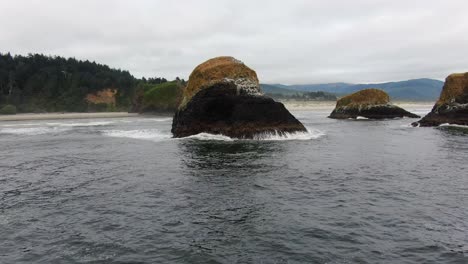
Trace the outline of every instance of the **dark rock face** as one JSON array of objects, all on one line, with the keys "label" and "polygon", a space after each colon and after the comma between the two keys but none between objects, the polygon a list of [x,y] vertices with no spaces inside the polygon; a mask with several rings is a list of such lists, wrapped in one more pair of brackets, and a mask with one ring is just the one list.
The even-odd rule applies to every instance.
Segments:
[{"label": "dark rock face", "polygon": [[272,99],[261,95],[254,95],[244,92],[232,81],[219,82],[201,90],[192,97],[185,107],[178,110],[174,117],[171,131],[175,137],[184,137],[204,132],[214,134],[222,134],[230,137],[250,139],[265,133],[280,133],[306,131],[305,127],[286,109],[282,103],[276,102]]},{"label": "dark rock face", "polygon": [[340,108],[336,109],[330,114],[329,118],[340,119],[355,119],[359,117],[363,117],[371,119],[386,119],[407,117],[414,118],[419,118],[420,116],[409,112],[397,106],[387,104],[385,105],[366,106],[362,108],[350,108],[346,109]]},{"label": "dark rock face", "polygon": [[439,108],[434,107],[431,112],[424,117],[420,121],[412,123],[413,126],[419,126],[423,127],[438,126],[442,124],[468,125],[468,104],[467,106],[458,108],[453,107]]},{"label": "dark rock face", "polygon": [[462,74],[453,74],[447,77],[439,99],[435,104],[431,112],[419,121],[412,124],[414,126],[420,126],[424,127],[433,126],[438,126],[442,124],[447,124],[468,125],[468,73],[464,73]]},{"label": "dark rock face", "polygon": [[383,119],[407,117],[414,118],[419,118],[419,116],[409,112],[397,106],[390,104],[390,99],[387,93],[378,89],[365,89],[346,96],[338,100],[335,108],[330,115],[329,118],[340,119],[355,119],[359,117],[363,117],[371,119]]}]

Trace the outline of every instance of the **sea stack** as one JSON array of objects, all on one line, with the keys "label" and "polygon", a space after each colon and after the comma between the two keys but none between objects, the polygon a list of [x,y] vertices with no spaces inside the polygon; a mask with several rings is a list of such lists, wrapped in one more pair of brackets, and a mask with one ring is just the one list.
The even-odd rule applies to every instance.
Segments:
[{"label": "sea stack", "polygon": [[431,126],[438,126],[442,124],[447,124],[468,125],[468,73],[460,73],[458,74],[452,74],[447,77],[439,98],[429,114],[428,114],[419,121],[412,124],[414,126],[420,126],[424,127]]},{"label": "sea stack", "polygon": [[280,134],[306,131],[305,127],[285,108],[283,104],[263,95],[259,83],[256,72],[248,67],[242,62],[232,57],[216,57],[197,66],[190,75],[187,86],[184,90],[182,101],[173,119],[172,130],[174,137],[184,137],[202,133],[220,134],[234,138],[250,139],[270,133],[276,133]]},{"label": "sea stack", "polygon": [[419,116],[409,112],[397,106],[390,104],[390,96],[385,92],[378,89],[365,89],[346,96],[338,100],[335,108],[330,115],[329,118],[340,119],[356,119],[360,117],[364,117],[370,119],[383,119],[407,117],[414,118],[419,118]]}]

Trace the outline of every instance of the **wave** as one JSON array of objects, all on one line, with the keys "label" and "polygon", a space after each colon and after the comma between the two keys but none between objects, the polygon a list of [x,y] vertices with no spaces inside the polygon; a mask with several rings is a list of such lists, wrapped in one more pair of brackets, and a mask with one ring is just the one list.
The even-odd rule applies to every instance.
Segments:
[{"label": "wave", "polygon": [[306,132],[281,133],[276,131],[272,133],[264,133],[256,135],[253,139],[246,139],[232,138],[224,135],[216,134],[202,133],[187,137],[181,139],[190,139],[207,140],[230,141],[237,141],[241,140],[250,141],[254,140],[259,141],[276,141],[299,140],[309,140],[316,139],[325,135],[325,133],[321,131],[309,128],[308,127]]},{"label": "wave", "polygon": [[20,123],[16,124],[16,123],[14,124],[0,124],[0,127],[11,127],[26,126],[31,126],[40,125],[42,124],[34,123]]},{"label": "wave", "polygon": [[161,141],[171,139],[172,135],[169,133],[164,133],[159,130],[155,129],[143,129],[141,130],[104,130],[100,132],[104,135],[111,137],[126,138],[139,139],[155,141]]},{"label": "wave", "polygon": [[236,139],[223,135],[219,134],[201,133],[198,134],[182,138],[179,139],[190,139],[205,140],[209,140],[226,141],[232,141],[236,140]]},{"label": "wave", "polygon": [[[26,135],[29,136],[40,135],[54,133],[59,133],[71,130],[75,127],[81,127],[102,126],[109,125],[115,122],[109,121],[95,121],[93,122],[71,123],[59,122],[37,123],[30,123],[2,125],[0,129],[0,134]],[[30,127],[24,127],[28,125]]]},{"label": "wave", "polygon": [[0,133],[3,134],[25,135],[29,135],[29,136],[46,134],[51,133],[58,133],[63,132],[69,130],[69,128],[49,127],[31,127],[29,128],[4,128],[0,129]]},{"label": "wave", "polygon": [[254,140],[278,141],[291,140],[310,140],[319,138],[325,135],[325,133],[321,131],[309,128],[308,127],[306,132],[280,133],[277,132],[273,133],[268,133],[260,134],[254,137]]},{"label": "wave", "polygon": [[468,126],[467,125],[463,125],[453,124],[445,123],[438,126],[441,127],[452,127],[461,128],[468,129]]},{"label": "wave", "polygon": [[163,122],[172,121],[173,119],[172,117],[168,117],[166,118],[148,118],[142,119],[143,121],[152,122]]},{"label": "wave", "polygon": [[116,122],[110,121],[95,121],[91,122],[73,123],[62,123],[58,122],[50,123],[46,123],[44,124],[50,126],[69,127],[78,127],[97,126],[102,126],[109,125],[114,123]]},{"label": "wave", "polygon": [[284,133],[268,133],[260,134],[251,139],[245,139],[233,138],[220,134],[201,133],[183,138],[172,138],[172,134],[170,132],[166,132],[156,129],[127,130],[102,130],[99,132],[103,135],[111,137],[126,138],[146,140],[154,141],[156,142],[168,140],[192,140],[215,141],[242,141],[240,140],[250,141],[254,140],[259,141],[274,141],[297,140],[310,140],[318,138],[325,135],[324,132],[317,130],[308,128],[306,132]]}]

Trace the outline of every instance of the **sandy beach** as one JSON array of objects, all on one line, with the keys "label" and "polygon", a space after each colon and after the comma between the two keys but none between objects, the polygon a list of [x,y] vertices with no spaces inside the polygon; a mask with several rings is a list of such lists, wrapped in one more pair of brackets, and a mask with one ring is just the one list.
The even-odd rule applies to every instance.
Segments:
[{"label": "sandy beach", "polygon": [[[80,119],[103,118],[114,118],[131,117],[142,116],[138,113],[118,112],[98,112],[96,113],[42,113],[38,114],[34,113],[25,113],[13,115],[0,115],[0,121],[15,121],[38,120],[70,119]],[[333,101],[284,101],[283,103],[288,110],[293,111],[327,110],[332,111],[337,103]],[[409,108],[409,109],[417,107],[432,108],[434,102],[401,102],[397,101],[392,103],[403,108]]]},{"label": "sandy beach", "polygon": [[30,113],[11,115],[0,115],[0,121],[14,121],[37,120],[44,120],[65,119],[79,119],[102,118],[113,118],[130,117],[134,117],[140,115],[136,113],[120,112],[100,112],[98,113],[39,113],[41,114]]}]

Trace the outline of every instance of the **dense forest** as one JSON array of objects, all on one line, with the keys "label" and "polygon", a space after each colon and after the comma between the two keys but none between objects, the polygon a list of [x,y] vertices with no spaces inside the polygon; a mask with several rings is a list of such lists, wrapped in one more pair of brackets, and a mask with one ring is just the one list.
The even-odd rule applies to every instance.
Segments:
[{"label": "dense forest", "polygon": [[[14,106],[18,112],[49,112],[72,111],[76,112],[97,111],[111,111],[120,110],[125,111],[130,110],[137,87],[144,85],[155,85],[168,81],[163,78],[138,79],[134,77],[127,71],[116,69],[94,62],[77,60],[73,58],[54,57],[36,54],[30,54],[26,56],[17,55],[13,57],[10,53],[0,54],[0,108],[10,109]],[[89,97],[93,94],[99,94],[100,91],[113,91],[106,93],[112,95],[112,104],[102,104],[99,100],[95,101],[89,100],[100,96]]]},{"label": "dense forest", "polygon": [[[0,53],[0,114],[53,112],[85,112],[108,111],[129,111],[140,112],[175,111],[180,100],[185,81],[178,78],[170,83],[164,78],[138,79],[131,75],[128,71],[110,68],[109,66],[93,62],[55,56],[47,56],[39,54],[30,54],[26,56],[17,55],[13,56],[9,53],[4,54]],[[263,84],[262,85],[267,95],[279,100],[337,100],[333,94],[321,92],[305,92],[291,91]]]}]

